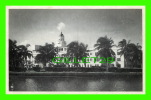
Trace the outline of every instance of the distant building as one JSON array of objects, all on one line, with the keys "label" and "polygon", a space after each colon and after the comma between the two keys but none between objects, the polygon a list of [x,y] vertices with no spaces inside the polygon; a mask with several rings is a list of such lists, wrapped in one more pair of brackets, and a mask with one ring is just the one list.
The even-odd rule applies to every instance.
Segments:
[{"label": "distant building", "polygon": [[35,58],[37,58],[35,57],[39,54],[38,50],[43,46],[39,45],[35,45],[35,50],[32,51],[33,58],[32,56],[31,61],[33,65],[38,65],[42,68],[43,68],[43,64],[41,63],[36,62]]},{"label": "distant building", "polygon": [[38,51],[40,49],[41,45],[35,45],[35,51]]}]

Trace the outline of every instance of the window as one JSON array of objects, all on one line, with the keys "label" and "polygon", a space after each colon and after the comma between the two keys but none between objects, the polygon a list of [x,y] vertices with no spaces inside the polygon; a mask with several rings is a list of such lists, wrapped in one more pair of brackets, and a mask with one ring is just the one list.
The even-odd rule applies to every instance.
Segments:
[{"label": "window", "polygon": [[117,58],[117,61],[121,61],[121,58]]},{"label": "window", "polygon": [[59,48],[59,52],[64,50],[63,49],[63,48]]},{"label": "window", "polygon": [[92,55],[92,53],[89,54]]},{"label": "window", "polygon": [[120,52],[117,52],[117,55],[120,55]]},{"label": "window", "polygon": [[115,65],[119,68],[121,68],[121,64],[118,63]]},{"label": "window", "polygon": [[95,52],[95,56],[97,56],[97,52]]}]

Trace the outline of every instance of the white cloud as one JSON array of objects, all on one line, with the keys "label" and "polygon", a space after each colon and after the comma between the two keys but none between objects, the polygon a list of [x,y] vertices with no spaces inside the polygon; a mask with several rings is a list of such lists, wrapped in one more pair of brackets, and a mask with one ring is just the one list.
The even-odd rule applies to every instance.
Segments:
[{"label": "white cloud", "polygon": [[35,49],[35,44],[31,44],[31,42],[27,40],[25,40],[19,43],[16,44],[19,45],[23,45],[27,46],[25,45],[30,44],[30,47],[29,45],[28,50],[32,50],[31,51]]},{"label": "white cloud", "polygon": [[65,24],[62,22],[61,22],[57,25],[57,29],[60,31],[61,31],[65,28]]},{"label": "white cloud", "polygon": [[25,40],[17,44],[20,45],[24,45],[29,44],[29,41],[27,40]]}]

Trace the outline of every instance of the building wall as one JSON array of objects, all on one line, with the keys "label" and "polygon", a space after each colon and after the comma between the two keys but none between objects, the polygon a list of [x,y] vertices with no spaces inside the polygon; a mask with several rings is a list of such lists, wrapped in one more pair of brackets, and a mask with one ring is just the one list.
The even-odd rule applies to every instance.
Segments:
[{"label": "building wall", "polygon": [[[116,56],[115,61],[109,65],[113,64],[112,65],[115,67],[125,68],[124,67],[124,56],[120,56],[118,52],[119,47],[118,49],[118,47],[115,47],[111,49],[115,52]],[[98,66],[98,67],[102,65],[102,63],[98,63],[101,61],[97,59],[96,60],[95,64],[94,62],[94,58],[90,58],[86,58],[87,62],[91,62],[90,63],[86,63],[86,67],[89,67]],[[56,56],[60,57],[64,57],[64,56],[67,52],[67,47],[58,47],[58,55]],[[33,58],[31,58],[31,60],[35,65],[38,64],[42,67],[44,66],[40,63],[35,62],[35,58],[37,54],[40,54],[38,52],[34,50],[33,53]],[[89,52],[87,52],[88,56],[89,57],[96,57],[97,50],[89,50]],[[67,64],[68,67],[72,67],[75,65],[71,63],[69,65]],[[85,67],[85,64],[84,63],[80,63],[81,68],[82,67]],[[82,62],[81,60],[80,62]]]},{"label": "building wall", "polygon": [[[60,33],[59,38],[57,42],[56,43],[55,47],[58,48],[57,53],[57,57],[64,57],[66,55],[67,51],[66,41],[65,41],[64,36],[61,31],[61,35]],[[117,46],[113,46],[115,47],[112,47],[112,49],[115,53],[116,57],[114,62],[108,65],[111,66],[117,67],[124,68],[124,56],[120,56],[118,52],[119,48]],[[90,63],[86,63],[86,67],[91,67],[95,66],[98,67],[102,65],[102,63],[99,63],[100,61],[99,57],[98,60],[97,58],[95,64],[94,62],[94,58],[87,58],[87,62],[91,62]],[[40,47],[40,45],[35,45],[35,50],[33,52],[33,58],[31,59],[33,63],[33,64],[37,64],[41,65],[42,68],[44,66],[40,63],[36,63],[35,60],[36,55],[39,54],[37,51]],[[87,53],[88,55],[88,57],[96,57],[96,53],[99,51],[95,50],[94,49],[93,47],[90,51],[89,49]],[[68,67],[72,67],[75,65],[72,63],[70,63],[65,65]],[[85,64],[84,63],[80,63],[81,68],[82,67],[85,67]],[[81,60],[80,62],[82,62]]]},{"label": "building wall", "polygon": [[118,63],[120,68],[124,68],[124,56],[122,54],[122,57],[119,53],[119,49],[121,48],[117,47],[113,47],[112,50],[115,52],[116,56],[114,64],[113,62],[114,66],[118,67]]},{"label": "building wall", "polygon": [[58,47],[58,57],[64,57],[64,56],[67,52],[67,47]]}]

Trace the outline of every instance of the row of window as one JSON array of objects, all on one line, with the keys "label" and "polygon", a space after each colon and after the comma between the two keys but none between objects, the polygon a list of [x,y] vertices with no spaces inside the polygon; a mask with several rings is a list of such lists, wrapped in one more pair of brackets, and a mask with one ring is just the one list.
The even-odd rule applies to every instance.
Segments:
[{"label": "row of window", "polygon": [[[62,51],[67,51],[67,48],[60,48],[59,47],[58,52]],[[63,50],[63,49],[64,49],[65,50]]]},{"label": "row of window", "polygon": [[[58,52],[63,51],[63,48],[59,48],[58,51],[60,51]],[[88,56],[92,55],[92,53],[88,53]],[[64,48],[64,52],[65,51],[67,51],[67,48]],[[120,55],[120,52],[117,52],[117,55]],[[97,55],[97,52],[95,52],[95,55]]]},{"label": "row of window", "polygon": [[[117,55],[120,55],[120,52],[117,52]],[[88,55],[92,55],[92,53],[88,53]],[[97,53],[98,52],[95,52],[95,56]]]},{"label": "row of window", "polygon": [[[101,66],[99,64],[91,65],[93,64],[86,64],[87,67],[97,66]],[[69,67],[72,67],[74,65],[69,65]],[[81,67],[85,67],[85,65],[81,65]]]},{"label": "row of window", "polygon": [[[91,58],[87,59],[87,61],[93,61],[94,59],[95,58]],[[100,61],[100,58],[96,58],[96,61]],[[121,58],[117,58],[117,61],[121,61]]]},{"label": "row of window", "polygon": [[121,58],[117,58],[117,61],[121,61]]}]

